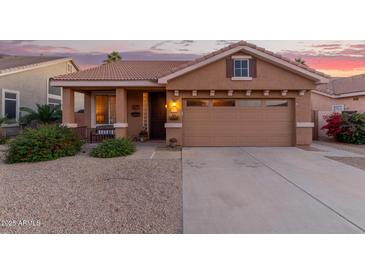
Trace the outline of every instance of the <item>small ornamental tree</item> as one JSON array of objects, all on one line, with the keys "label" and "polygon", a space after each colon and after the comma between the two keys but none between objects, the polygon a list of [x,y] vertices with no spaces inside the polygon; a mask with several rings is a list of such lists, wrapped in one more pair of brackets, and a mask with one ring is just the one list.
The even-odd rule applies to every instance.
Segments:
[{"label": "small ornamental tree", "polygon": [[331,137],[336,137],[341,131],[341,122],[342,122],[340,113],[334,113],[330,115],[328,115],[323,117],[327,123],[326,125],[321,128],[322,129],[327,130],[326,134]]}]

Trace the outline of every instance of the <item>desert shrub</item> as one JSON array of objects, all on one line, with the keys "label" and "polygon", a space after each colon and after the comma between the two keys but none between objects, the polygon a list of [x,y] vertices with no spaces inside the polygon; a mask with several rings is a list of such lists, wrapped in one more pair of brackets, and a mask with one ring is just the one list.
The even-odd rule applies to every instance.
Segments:
[{"label": "desert shrub", "polygon": [[34,162],[51,160],[66,156],[72,156],[81,150],[81,143],[73,130],[57,125],[43,125],[35,129],[29,128],[9,142],[9,147],[6,153],[6,163],[29,162]]},{"label": "desert shrub", "polygon": [[339,114],[340,113],[335,113],[325,117],[327,124],[321,128],[327,130],[326,135],[333,137],[340,142],[356,144],[365,144],[365,113],[345,113]]},{"label": "desert shrub", "polygon": [[117,138],[115,139],[111,139],[105,140],[91,151],[90,155],[94,157],[103,158],[110,158],[114,157],[125,156],[133,154],[136,150],[135,146],[131,140],[127,138]]}]

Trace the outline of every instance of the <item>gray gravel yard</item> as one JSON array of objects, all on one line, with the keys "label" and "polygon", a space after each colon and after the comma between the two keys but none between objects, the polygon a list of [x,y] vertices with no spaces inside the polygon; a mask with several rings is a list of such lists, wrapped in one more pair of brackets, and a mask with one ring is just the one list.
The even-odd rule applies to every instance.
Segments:
[{"label": "gray gravel yard", "polygon": [[26,164],[19,164],[7,165],[0,162],[0,233],[182,233],[182,198],[181,159],[177,157],[138,157],[138,151],[135,155],[126,158],[98,159],[84,155],[62,158],[54,161]]}]

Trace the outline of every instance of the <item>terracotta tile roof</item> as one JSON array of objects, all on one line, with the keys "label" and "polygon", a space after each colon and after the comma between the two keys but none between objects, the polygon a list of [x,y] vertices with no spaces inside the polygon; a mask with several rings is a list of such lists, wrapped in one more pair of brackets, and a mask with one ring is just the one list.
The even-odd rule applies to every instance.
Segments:
[{"label": "terracotta tile roof", "polygon": [[356,92],[360,92],[365,91],[365,74],[362,74],[350,77],[336,78],[331,79],[328,84],[324,84],[318,85],[316,89],[325,93],[327,93],[333,95],[339,95]]},{"label": "terracotta tile roof", "polygon": [[53,78],[53,80],[76,80],[74,81],[93,80],[119,81],[128,80],[149,80],[156,81],[160,75],[165,73],[176,67],[180,66],[188,61],[126,61],[122,60],[111,63],[70,74],[62,75]]},{"label": "terracotta tile roof", "polygon": [[31,56],[15,56],[1,55],[0,58],[0,74],[6,72],[24,68],[27,67],[40,64],[45,62],[54,61],[60,59],[65,59],[65,57],[61,57]]},{"label": "terracotta tile roof", "polygon": [[191,61],[119,61],[78,72],[54,77],[53,80],[80,80],[78,81],[87,80],[104,80],[109,81],[138,80],[151,80],[156,81],[157,79],[170,74],[187,67],[205,60],[235,47],[240,46],[247,46],[273,56],[309,71],[317,74],[323,77],[329,78],[330,76],[293,61],[280,55],[256,46],[256,45],[248,43],[244,41],[235,43],[216,51]]}]

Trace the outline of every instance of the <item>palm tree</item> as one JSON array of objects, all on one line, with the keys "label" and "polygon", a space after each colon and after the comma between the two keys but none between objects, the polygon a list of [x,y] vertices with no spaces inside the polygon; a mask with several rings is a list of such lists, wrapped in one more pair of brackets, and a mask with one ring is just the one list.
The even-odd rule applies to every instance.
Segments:
[{"label": "palm tree", "polygon": [[305,59],[304,61],[303,59],[299,57],[300,58],[295,58],[295,62],[300,63],[298,64],[306,65]]},{"label": "palm tree", "polygon": [[122,59],[122,57],[121,57],[119,52],[113,51],[113,52],[107,55],[107,59],[105,61],[104,59],[104,64],[107,63],[111,63]]},{"label": "palm tree", "polygon": [[20,110],[24,112],[29,113],[28,114],[22,117],[22,123],[29,125],[31,122],[48,123],[60,121],[62,117],[62,112],[59,105],[55,106],[47,105],[42,105],[36,104],[38,110],[34,110],[30,108],[26,107],[21,107]]}]

